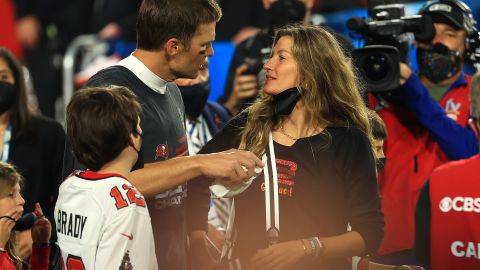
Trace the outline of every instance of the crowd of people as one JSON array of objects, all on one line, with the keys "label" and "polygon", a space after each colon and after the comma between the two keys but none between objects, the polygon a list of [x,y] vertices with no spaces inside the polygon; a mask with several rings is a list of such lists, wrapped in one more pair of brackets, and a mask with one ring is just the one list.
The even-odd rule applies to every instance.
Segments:
[{"label": "crowd of people", "polygon": [[[50,55],[42,33],[52,31],[51,20],[74,20],[63,15],[45,16],[48,6],[21,0],[3,2],[3,12],[19,16],[17,30],[24,29],[18,40],[10,39],[13,51],[0,44],[0,269],[155,269],[194,270],[213,269],[399,269],[479,269],[480,237],[478,230],[480,206],[475,168],[478,162],[480,130],[480,74],[473,76],[464,73],[464,64],[474,64],[479,58],[480,38],[473,11],[462,0],[435,0],[425,3],[417,14],[432,18],[433,37],[414,41],[418,71],[412,71],[411,63],[399,63],[400,78],[398,90],[371,92],[361,78],[359,68],[352,59],[353,43],[346,37],[325,26],[311,25],[310,15],[320,4],[313,0],[262,0],[248,5],[262,7],[267,19],[255,29],[236,27],[237,44],[222,97],[217,102],[208,100],[210,89],[209,57],[213,56],[217,28],[231,11],[223,0],[144,0],[134,3],[107,1],[57,3],[77,16],[88,9],[93,22],[87,29],[107,39],[120,36],[132,40],[136,36],[136,49],[117,64],[97,72],[67,102],[65,129],[43,107],[50,103],[35,98],[35,89],[44,83],[54,88],[55,81],[46,75],[39,84],[38,75],[53,67],[29,66],[30,62]],[[87,31],[85,25],[68,35]],[[28,80],[28,68],[35,75]]]}]

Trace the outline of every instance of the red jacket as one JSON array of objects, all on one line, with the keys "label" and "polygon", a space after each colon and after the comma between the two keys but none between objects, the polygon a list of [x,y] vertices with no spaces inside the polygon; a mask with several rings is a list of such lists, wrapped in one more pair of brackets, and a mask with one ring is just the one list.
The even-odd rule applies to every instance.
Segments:
[{"label": "red jacket", "polygon": [[[385,108],[377,112],[386,124],[388,136],[384,144],[384,149],[387,161],[385,169],[379,176],[379,187],[382,198],[382,209],[385,219],[384,238],[377,255],[382,255],[414,248],[414,215],[416,204],[420,190],[433,169],[449,160],[438,144],[431,131],[421,125],[417,115],[412,114],[408,107],[391,103]],[[456,124],[466,127],[470,110],[469,105],[469,87],[470,77],[465,77],[467,84],[452,89],[446,93],[439,103],[442,108],[446,111],[446,115],[455,120]],[[369,99],[371,108],[375,108],[376,100],[370,95]]]},{"label": "red jacket", "polygon": [[16,32],[15,19],[15,12],[13,4],[11,0],[1,0],[0,3],[0,47],[5,47],[11,51],[17,58],[22,59],[23,54],[21,45],[17,38]]},{"label": "red jacket", "polygon": [[470,159],[448,163],[436,169],[432,174],[430,181],[431,223],[430,242],[430,261],[431,269],[440,270],[452,270],[456,269],[469,270],[480,269],[480,260],[479,256],[480,250],[480,185],[478,173],[478,169],[480,166],[480,155],[476,155]]}]

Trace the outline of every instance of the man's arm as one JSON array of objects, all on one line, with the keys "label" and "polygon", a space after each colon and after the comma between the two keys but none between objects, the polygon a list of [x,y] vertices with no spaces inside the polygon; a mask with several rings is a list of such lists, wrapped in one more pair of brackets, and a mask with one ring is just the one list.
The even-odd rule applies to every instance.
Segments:
[{"label": "man's arm", "polygon": [[[145,168],[134,171],[131,174],[130,179],[132,183],[145,197],[149,198],[186,182],[202,175],[209,178],[216,179],[226,182],[231,185],[247,180],[254,175],[255,166],[263,167],[262,161],[251,152],[233,149],[217,153],[175,158],[155,163],[145,164]],[[244,170],[242,166],[246,168],[249,171]]]},{"label": "man's arm", "polygon": [[417,76],[411,73],[410,69],[402,62],[401,67],[402,78],[408,78],[401,87],[405,104],[414,114],[420,123],[429,130],[438,143],[440,147],[450,159],[455,160],[466,158],[478,153],[478,141],[474,133],[470,128],[461,126],[447,116],[444,110],[430,95],[426,87],[422,84]]}]

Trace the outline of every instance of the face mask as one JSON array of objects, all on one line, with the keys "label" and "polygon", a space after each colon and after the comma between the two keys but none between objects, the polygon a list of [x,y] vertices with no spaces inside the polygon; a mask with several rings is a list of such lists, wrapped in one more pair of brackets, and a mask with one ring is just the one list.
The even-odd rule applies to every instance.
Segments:
[{"label": "face mask", "polygon": [[143,168],[144,167],[143,148],[143,135],[137,132],[134,133],[135,136],[139,136],[142,138],[141,143],[140,149],[138,151],[136,148],[130,141],[128,142],[131,147],[137,152],[137,160],[132,169],[132,171]]},{"label": "face mask", "polygon": [[12,230],[19,231],[23,231],[31,228],[36,220],[37,220],[37,217],[32,213],[26,213],[28,214],[24,214],[21,218],[20,217],[17,221],[15,225]]},{"label": "face mask", "polygon": [[202,113],[210,93],[210,85],[209,81],[204,83],[188,86],[179,86],[185,108],[185,113],[189,118],[194,119],[198,118]]},{"label": "face mask", "polygon": [[272,28],[279,28],[286,25],[290,23],[299,22],[303,20],[306,14],[306,10],[305,3],[301,1],[297,0],[279,0],[272,3],[269,11],[270,15],[270,24]]},{"label": "face mask", "polygon": [[16,88],[13,84],[5,82],[0,82],[0,114],[2,114],[10,109],[13,105],[15,101],[16,97]]},{"label": "face mask", "polygon": [[424,76],[428,79],[435,84],[452,77],[460,70],[462,61],[460,52],[458,51],[449,50],[445,45],[438,43],[429,48],[417,48],[417,61],[419,68],[420,74]]},{"label": "face mask", "polygon": [[273,96],[274,110],[274,114],[277,116],[285,116],[290,114],[293,110],[303,91],[302,87],[297,86],[297,87],[290,88],[280,93]]},{"label": "face mask", "polygon": [[379,158],[376,160],[376,164],[377,172],[379,173],[384,170],[386,163],[386,158]]}]

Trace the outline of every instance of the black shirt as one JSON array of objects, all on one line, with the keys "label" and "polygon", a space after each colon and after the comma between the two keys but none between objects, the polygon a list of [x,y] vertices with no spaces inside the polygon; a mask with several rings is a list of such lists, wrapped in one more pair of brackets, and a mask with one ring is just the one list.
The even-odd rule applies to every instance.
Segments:
[{"label": "black shirt", "polygon": [[[376,251],[383,236],[383,215],[380,210],[380,200],[377,185],[374,160],[369,141],[363,133],[356,128],[350,127],[329,127],[321,133],[307,138],[302,138],[290,147],[274,143],[279,184],[280,214],[280,242],[304,238],[336,236],[346,232],[348,224],[364,238],[368,253]],[[264,179],[262,173],[245,192],[235,197],[237,238],[234,250],[234,256],[246,261],[253,256],[256,250],[267,247],[265,228]],[[198,191],[200,181],[195,181],[191,184],[195,190],[189,200],[188,206],[189,229],[205,229],[206,216],[205,209],[208,209],[208,197],[201,197]],[[240,131],[238,127],[244,125],[230,122],[228,126],[210,141],[200,153],[210,153],[238,147]],[[290,268],[294,269],[349,269],[347,258],[339,259],[325,259],[315,262],[307,258]]]}]

